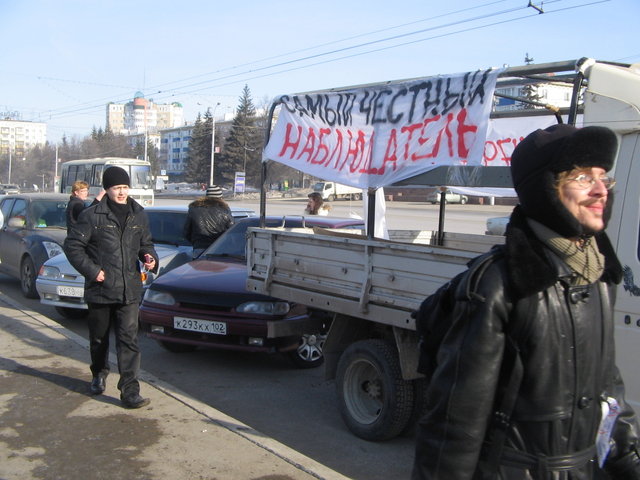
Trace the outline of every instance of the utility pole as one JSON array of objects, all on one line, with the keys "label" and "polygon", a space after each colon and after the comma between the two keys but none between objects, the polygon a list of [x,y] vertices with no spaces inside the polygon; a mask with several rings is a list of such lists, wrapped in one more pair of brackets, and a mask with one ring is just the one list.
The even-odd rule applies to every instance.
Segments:
[{"label": "utility pole", "polygon": [[54,193],[57,191],[57,187],[58,167],[58,160],[59,162],[58,155],[58,146],[56,143],[55,156],[53,186],[53,191]]},{"label": "utility pole", "polygon": [[210,175],[209,186],[214,185],[214,173],[215,151],[215,113],[217,108],[220,104],[220,102],[217,102],[214,108],[211,116],[212,120],[211,149]]}]

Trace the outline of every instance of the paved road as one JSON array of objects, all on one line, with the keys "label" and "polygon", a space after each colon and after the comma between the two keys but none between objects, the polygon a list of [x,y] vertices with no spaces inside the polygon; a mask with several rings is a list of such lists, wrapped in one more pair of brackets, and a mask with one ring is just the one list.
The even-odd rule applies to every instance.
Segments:
[{"label": "paved road", "polygon": [[[142,337],[141,342],[143,368],[162,380],[168,382],[197,399],[245,423],[284,444],[353,479],[380,480],[391,478],[409,478],[413,452],[413,441],[410,435],[382,443],[367,442],[352,435],[342,423],[337,407],[333,382],[325,381],[323,369],[295,370],[284,357],[261,354],[240,354],[235,352],[201,351],[185,354],[175,354],[165,351],[152,340]],[[389,228],[433,229],[437,225],[438,207],[422,204],[396,204],[387,204]],[[449,205],[447,218],[451,226],[460,224],[460,231],[479,233],[484,232],[484,222],[487,217],[505,215],[511,207],[491,207]],[[83,321],[72,321],[62,318],[53,308],[22,298],[17,281],[0,274],[0,291],[86,337],[86,327]],[[269,202],[268,214],[299,214],[305,204],[305,199],[280,199]],[[357,213],[358,207],[350,202],[335,202],[332,215],[341,216]],[[257,200],[238,199],[230,203],[259,209]],[[160,199],[157,204],[184,202],[189,200]]]}]

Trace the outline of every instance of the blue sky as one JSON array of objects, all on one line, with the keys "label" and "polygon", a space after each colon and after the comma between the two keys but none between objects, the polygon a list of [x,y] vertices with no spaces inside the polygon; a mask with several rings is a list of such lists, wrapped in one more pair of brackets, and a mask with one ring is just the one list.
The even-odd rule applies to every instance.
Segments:
[{"label": "blue sky", "polygon": [[544,11],[543,15],[527,5],[528,0],[396,0],[392,1],[330,0],[317,1],[283,0],[230,2],[149,0],[88,2],[84,0],[0,0],[0,112],[18,111],[22,119],[47,122],[49,141],[58,142],[63,136],[80,138],[90,133],[92,126],[105,127],[105,103],[130,101],[137,90],[158,103],[181,102],[185,108],[185,120],[192,123],[196,115],[219,102],[215,116],[234,111],[244,84],[249,85],[255,105],[264,105],[276,95],[389,80],[468,71],[493,66],[522,65],[527,52],[537,63],[587,57],[632,63],[640,61],[640,37],[637,26],[640,10],[639,0],[562,0],[532,1]]}]

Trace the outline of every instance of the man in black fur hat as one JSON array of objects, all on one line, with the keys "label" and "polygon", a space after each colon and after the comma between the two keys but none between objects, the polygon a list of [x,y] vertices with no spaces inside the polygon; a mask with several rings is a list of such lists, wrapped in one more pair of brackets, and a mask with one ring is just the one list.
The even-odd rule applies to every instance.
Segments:
[{"label": "man in black fur hat", "polygon": [[[456,302],[453,322],[438,351],[437,366],[428,386],[426,415],[419,421],[413,478],[447,480],[492,478],[534,480],[640,479],[638,424],[634,411],[625,402],[623,381],[615,364],[613,312],[616,285],[621,279],[621,267],[604,230],[611,206],[614,181],[608,174],[617,153],[617,135],[603,127],[575,128],[564,124],[531,133],[515,148],[510,168],[519,200],[506,231],[506,245],[482,275],[476,292],[481,300],[465,312]],[[509,414],[497,413],[511,392],[516,396]],[[518,371],[519,386],[511,391],[508,376]]]},{"label": "man in black fur hat", "polygon": [[94,396],[104,392],[109,371],[109,335],[112,328],[115,334],[118,365],[120,376],[118,387],[121,393],[121,403],[126,408],[139,408],[149,404],[149,399],[141,397],[138,377],[140,354],[137,341],[138,325],[138,311],[142,293],[140,264],[150,271],[156,271],[158,258],[153,245],[146,215],[142,206],[128,196],[130,182],[128,173],[120,167],[110,167],[103,173],[103,187],[107,194],[99,202],[82,211],[64,242],[64,250],[70,262],[85,278],[84,296],[89,308],[89,327],[92,381],[89,389]]},{"label": "man in black fur hat", "polygon": [[205,196],[195,200],[189,204],[187,219],[184,226],[184,237],[192,243],[193,249],[193,258],[196,258],[223,233],[233,224],[233,217],[230,209],[228,205],[223,199],[222,189],[219,186],[213,185],[207,188]]}]

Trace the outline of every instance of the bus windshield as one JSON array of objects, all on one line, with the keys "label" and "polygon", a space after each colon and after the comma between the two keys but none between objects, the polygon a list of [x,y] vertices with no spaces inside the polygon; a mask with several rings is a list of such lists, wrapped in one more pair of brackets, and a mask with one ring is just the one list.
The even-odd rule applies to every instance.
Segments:
[{"label": "bus windshield", "polygon": [[129,168],[131,169],[130,174],[131,188],[149,188],[150,184],[150,166],[141,166],[133,165]]}]

